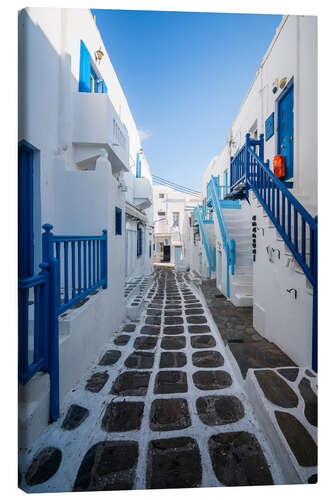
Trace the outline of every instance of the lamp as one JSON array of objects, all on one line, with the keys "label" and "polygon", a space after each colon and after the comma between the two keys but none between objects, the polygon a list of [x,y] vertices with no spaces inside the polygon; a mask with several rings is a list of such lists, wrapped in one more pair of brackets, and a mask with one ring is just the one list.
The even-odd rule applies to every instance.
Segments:
[{"label": "lamp", "polygon": [[95,53],[95,58],[96,62],[100,63],[101,60],[104,55],[104,54],[100,47]]}]

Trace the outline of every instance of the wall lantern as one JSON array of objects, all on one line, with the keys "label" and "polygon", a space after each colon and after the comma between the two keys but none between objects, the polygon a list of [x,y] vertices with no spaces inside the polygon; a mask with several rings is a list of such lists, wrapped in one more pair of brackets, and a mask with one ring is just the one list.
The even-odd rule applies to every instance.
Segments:
[{"label": "wall lantern", "polygon": [[104,54],[100,47],[95,53],[95,58],[96,62],[100,63],[101,60],[104,55]]},{"label": "wall lantern", "polygon": [[275,78],[275,79],[272,85],[272,91],[275,95],[276,91],[277,93],[279,81],[278,78]]},{"label": "wall lantern", "polygon": [[287,80],[287,78],[285,77],[281,79],[279,85],[281,90],[282,89],[285,87]]}]

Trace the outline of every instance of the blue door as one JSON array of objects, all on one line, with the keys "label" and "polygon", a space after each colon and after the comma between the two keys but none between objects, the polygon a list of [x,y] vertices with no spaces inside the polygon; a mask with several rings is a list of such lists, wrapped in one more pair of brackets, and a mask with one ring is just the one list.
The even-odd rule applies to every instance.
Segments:
[{"label": "blue door", "polygon": [[286,168],[286,175],[283,179],[284,181],[293,177],[294,142],[294,122],[293,118],[294,96],[294,91],[293,86],[290,86],[284,93],[278,103],[278,143],[277,154],[285,156]]}]

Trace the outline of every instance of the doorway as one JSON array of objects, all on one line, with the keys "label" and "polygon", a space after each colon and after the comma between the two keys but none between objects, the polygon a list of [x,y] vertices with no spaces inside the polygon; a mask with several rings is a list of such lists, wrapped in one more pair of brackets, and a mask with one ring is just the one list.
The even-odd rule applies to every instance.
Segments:
[{"label": "doorway", "polygon": [[293,177],[294,143],[294,120],[293,116],[294,100],[294,90],[293,85],[290,85],[284,92],[278,102],[278,123],[277,146],[277,154],[285,156],[286,170],[286,174],[283,180],[287,180]]},{"label": "doorway", "polygon": [[163,250],[163,262],[170,262],[170,245],[164,245]]}]

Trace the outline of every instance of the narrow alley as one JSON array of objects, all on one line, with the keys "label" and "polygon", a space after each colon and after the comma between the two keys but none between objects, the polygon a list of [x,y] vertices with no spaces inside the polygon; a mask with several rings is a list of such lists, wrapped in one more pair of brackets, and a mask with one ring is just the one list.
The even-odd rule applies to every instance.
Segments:
[{"label": "narrow alley", "polygon": [[127,324],[106,345],[87,375],[72,391],[64,405],[64,411],[59,420],[48,427],[29,452],[21,469],[21,488],[30,492],[105,490],[196,487],[202,486],[282,484],[284,479],[244,392],[237,379],[222,340],[201,293],[188,278],[188,273],[177,273],[167,267],[156,269],[153,283],[146,296],[146,308],[138,322]]}]

